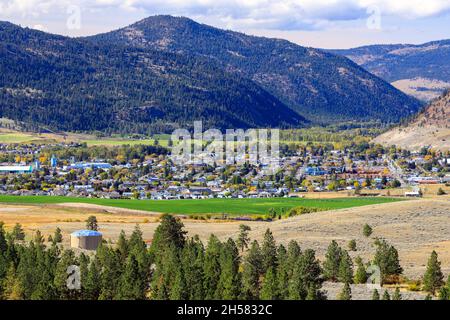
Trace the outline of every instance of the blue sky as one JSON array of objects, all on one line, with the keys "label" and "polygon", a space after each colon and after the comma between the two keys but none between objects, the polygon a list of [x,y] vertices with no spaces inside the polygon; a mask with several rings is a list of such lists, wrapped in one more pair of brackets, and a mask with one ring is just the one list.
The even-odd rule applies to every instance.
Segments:
[{"label": "blue sky", "polygon": [[284,38],[302,45],[325,48],[345,48],[378,43],[417,43],[450,38],[450,0],[269,0],[46,0],[0,0],[0,19],[26,26],[54,33],[72,36],[90,35],[105,32],[125,26],[151,15],[160,14],[169,14],[189,17],[197,21],[218,27],[262,36]]}]

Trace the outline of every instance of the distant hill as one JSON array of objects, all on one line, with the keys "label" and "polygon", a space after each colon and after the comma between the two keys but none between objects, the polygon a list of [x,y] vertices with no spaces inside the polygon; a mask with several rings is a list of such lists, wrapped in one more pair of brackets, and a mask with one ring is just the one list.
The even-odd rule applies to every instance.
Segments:
[{"label": "distant hill", "polygon": [[0,116],[38,123],[64,130],[105,130],[131,132],[147,130],[150,126],[157,131],[166,131],[179,126],[191,126],[194,120],[203,120],[205,124],[222,128],[235,127],[251,127],[298,126],[308,122],[254,82],[233,72],[229,72],[207,59],[151,49],[146,50],[109,44],[97,45],[86,39],[74,39],[52,35],[3,23],[0,27]]},{"label": "distant hill", "polygon": [[421,45],[397,44],[399,45],[379,45],[367,46],[345,50],[331,50],[330,52],[346,56],[367,70],[389,82],[399,89],[420,99],[425,101],[429,101],[440,96],[445,89],[450,88],[450,40],[444,40],[426,43]]},{"label": "distant hill", "polygon": [[97,130],[108,132],[167,132],[178,126],[191,126],[194,120],[204,120],[205,126],[225,128],[274,127],[298,127],[310,123],[329,123],[349,120],[395,122],[418,111],[421,104],[361,68],[346,58],[315,49],[301,47],[287,41],[255,37],[202,25],[188,19],[168,16],[159,16],[146,19],[128,27],[98,36],[74,39],[20,27],[6,22],[0,22],[0,116],[60,130],[82,131]]},{"label": "distant hill", "polygon": [[153,16],[125,28],[88,38],[102,44],[114,43],[146,49],[156,49],[204,57],[217,62],[229,71],[250,79],[263,87],[301,115],[313,121],[326,123],[350,120],[368,120],[397,121],[401,118],[416,112],[420,106],[418,102],[404,95],[383,81],[362,69],[347,59],[316,49],[302,47],[284,40],[250,36],[240,33],[218,29],[188,19],[169,16]]},{"label": "distant hill", "polygon": [[392,129],[376,138],[374,142],[386,145],[396,145],[408,149],[417,150],[425,146],[430,146],[436,149],[445,150],[450,150],[450,90],[447,90],[441,97],[434,100],[418,115],[411,120],[406,126],[402,126]]}]

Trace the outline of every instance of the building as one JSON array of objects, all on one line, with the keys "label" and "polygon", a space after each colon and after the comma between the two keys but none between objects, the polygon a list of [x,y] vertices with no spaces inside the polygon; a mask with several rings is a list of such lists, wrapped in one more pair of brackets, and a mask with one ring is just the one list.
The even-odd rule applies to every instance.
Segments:
[{"label": "building", "polygon": [[102,241],[102,235],[100,232],[91,230],[78,230],[80,231],[76,231],[71,234],[71,246],[72,248],[76,248],[88,250],[96,250],[101,243]]},{"label": "building", "polygon": [[55,168],[57,165],[57,159],[55,155],[52,155],[51,159],[50,160],[51,167]]},{"label": "building", "polygon": [[32,173],[33,171],[33,167],[31,166],[26,166],[16,165],[14,166],[0,166],[0,173],[7,173],[5,174],[12,173],[19,174],[28,173]]},{"label": "building", "polygon": [[64,170],[79,169],[84,169],[91,168],[95,170],[100,169],[108,170],[112,168],[112,165],[108,163],[99,163],[96,162],[92,163],[74,163],[68,166],[64,166],[63,168]]}]

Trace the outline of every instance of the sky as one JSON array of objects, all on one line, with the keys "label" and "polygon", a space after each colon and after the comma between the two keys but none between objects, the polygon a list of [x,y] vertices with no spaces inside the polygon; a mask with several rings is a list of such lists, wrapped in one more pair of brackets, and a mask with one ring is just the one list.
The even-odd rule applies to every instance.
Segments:
[{"label": "sky", "polygon": [[151,15],[166,14],[189,17],[199,22],[222,28],[260,36],[283,38],[304,46],[323,48],[348,48],[371,44],[404,43],[418,44],[430,41],[450,38],[450,0],[268,0],[0,0],[0,20],[7,21],[24,26],[62,35],[75,36],[91,35],[106,32],[126,26]]}]

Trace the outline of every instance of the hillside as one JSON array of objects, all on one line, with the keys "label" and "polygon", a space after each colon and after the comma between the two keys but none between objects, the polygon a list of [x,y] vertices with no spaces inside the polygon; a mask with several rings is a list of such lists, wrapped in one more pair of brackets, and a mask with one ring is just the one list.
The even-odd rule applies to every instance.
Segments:
[{"label": "hillside", "polygon": [[222,128],[235,127],[246,128],[251,127],[298,126],[308,122],[254,82],[233,72],[229,72],[207,59],[157,50],[126,47],[109,44],[97,45],[85,39],[72,39],[23,28],[7,23],[0,23],[0,117],[36,123],[63,130],[93,130],[129,132],[166,131],[178,126],[191,126],[194,120],[203,120],[205,124]]},{"label": "hillside", "polygon": [[389,145],[397,145],[408,149],[417,150],[424,146],[431,146],[436,149],[445,150],[450,150],[450,89],[439,98],[434,100],[416,117],[405,127],[397,127],[377,137],[373,142]]},{"label": "hillside", "polygon": [[331,52],[343,55],[349,58],[367,70],[380,77],[406,93],[414,96],[424,101],[430,101],[442,94],[445,89],[450,87],[450,50],[450,40],[444,40],[431,42],[420,45],[399,44],[397,45],[378,45],[368,46],[345,50],[332,50]]},{"label": "hillside", "polygon": [[0,24],[0,117],[23,121],[58,130],[120,132],[170,132],[174,127],[191,126],[194,120],[204,120],[205,127],[234,128],[265,127],[299,127],[312,121],[319,124],[351,120],[393,122],[415,113],[420,107],[420,103],[367,72],[346,58],[315,49],[301,47],[287,41],[248,36],[240,33],[222,30],[199,24],[189,19],[166,16],[159,16],[146,19],[123,29],[92,37],[74,39],[20,27],[6,22]]},{"label": "hillside", "polygon": [[125,28],[88,38],[98,43],[115,43],[147,49],[156,49],[204,57],[217,62],[228,70],[252,80],[260,85],[303,116],[314,121],[327,123],[348,120],[368,120],[397,121],[404,116],[417,112],[419,103],[396,90],[385,82],[367,72],[347,59],[315,49],[302,47],[284,40],[255,37],[235,32],[222,30],[198,23],[186,18],[180,18],[169,16],[155,16],[143,20]]}]

